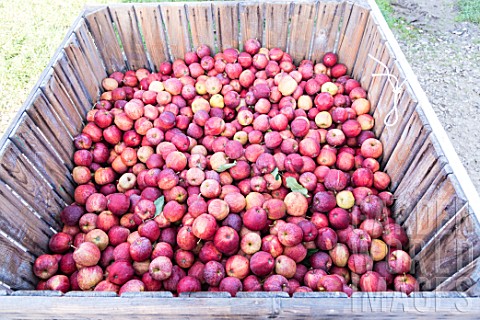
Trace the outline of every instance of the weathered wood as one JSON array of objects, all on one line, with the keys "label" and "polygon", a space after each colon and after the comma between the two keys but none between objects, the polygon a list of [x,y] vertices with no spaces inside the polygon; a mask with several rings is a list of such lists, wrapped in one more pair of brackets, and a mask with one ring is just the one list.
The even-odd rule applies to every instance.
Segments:
[{"label": "weathered wood", "polygon": [[424,125],[418,112],[414,112],[405,126],[405,128],[402,132],[399,139],[395,145],[384,145],[384,154],[388,156],[382,158],[387,161],[384,166],[384,170],[391,178],[391,189],[395,190],[404,176],[408,168],[429,134],[431,131],[428,125]]},{"label": "weathered wood", "polygon": [[75,188],[75,185],[71,177],[70,169],[66,166],[49,143],[42,136],[38,129],[28,115],[24,114],[17,128],[10,138],[22,153],[34,164],[36,168],[50,184],[53,188],[62,198],[66,202],[70,204],[73,200],[72,196]]},{"label": "weathered wood", "polygon": [[140,24],[147,51],[154,70],[158,71],[161,63],[170,59],[168,51],[160,9],[156,4],[155,6],[144,4],[139,4],[134,7]]},{"label": "weathered wood", "polygon": [[216,49],[214,35],[214,30],[213,21],[212,8],[210,3],[192,3],[186,5],[188,15],[188,19],[192,38],[192,48],[196,48],[202,44],[207,44],[215,53]]},{"label": "weathered wood", "polygon": [[422,285],[423,290],[431,290],[461,269],[476,259],[480,254],[480,225],[474,214],[467,204],[464,207],[458,211],[433,238],[413,259],[416,277]]},{"label": "weathered wood", "polygon": [[[394,215],[396,219],[401,222],[410,214],[416,203],[430,186],[433,181],[445,165],[445,159],[437,154],[432,141],[432,136],[428,137],[415,156],[413,160],[395,189],[391,188],[396,200],[393,206]],[[447,168],[445,174],[450,173]]]},{"label": "weathered wood", "polygon": [[297,64],[303,60],[308,59],[311,53],[310,51],[310,47],[312,40],[312,35],[314,28],[315,18],[317,14],[317,3],[305,3],[301,2],[297,3],[296,2],[292,4],[292,14],[290,30],[290,34],[287,47],[288,52],[292,57],[295,63]]},{"label": "weathered wood", "polygon": [[263,43],[263,37],[264,9],[264,5],[258,1],[258,3],[240,2],[240,18],[241,44],[243,49],[243,43],[247,40],[252,38],[257,39],[261,43]]},{"label": "weathered wood", "polygon": [[188,30],[188,24],[184,4],[170,3],[162,3],[161,8],[163,20],[168,38],[168,43],[171,54],[171,59],[183,58],[185,53],[191,50],[191,47]]},{"label": "weathered wood", "polygon": [[228,2],[212,2],[216,31],[218,51],[222,51],[227,48],[239,48],[239,24],[238,26],[239,16],[238,12],[239,10],[239,4],[235,2],[234,3]]},{"label": "weathered wood", "polygon": [[368,58],[368,53],[372,52],[372,43],[376,37],[376,30],[377,26],[374,21],[372,17],[368,15],[364,33],[358,48],[358,52],[353,65],[352,69],[347,71],[347,74],[351,74],[353,78],[358,80],[362,78],[361,77],[365,68],[365,64]]},{"label": "weathered wood", "polygon": [[319,2],[317,19],[314,32],[311,59],[315,62],[320,62],[323,56],[327,52],[334,51],[336,39],[338,34],[338,30],[344,10],[344,4],[336,2]]},{"label": "weathered wood", "polygon": [[1,155],[0,170],[0,178],[7,184],[37,212],[49,225],[58,230],[60,229],[59,216],[60,212],[65,204],[58,195],[54,192],[51,187],[37,171],[33,165],[12,142],[8,141],[3,147],[3,151]]},{"label": "weathered wood", "polygon": [[[366,56],[362,70],[361,75],[359,75],[358,80],[363,88],[369,91],[370,86],[372,78],[373,69],[377,67],[377,63],[369,56],[371,55],[374,57],[379,57],[382,53],[385,47],[385,41],[380,37],[380,33],[375,28],[370,46],[366,54]],[[360,66],[357,68],[361,68]]]},{"label": "weathered wood", "polygon": [[403,225],[410,241],[410,252],[414,254],[418,253],[421,248],[425,246],[435,233],[439,231],[445,224],[456,213],[466,204],[462,191],[455,188],[456,183],[452,182],[455,176],[450,175],[443,169],[435,178],[430,186],[423,195],[409,215],[403,220]]},{"label": "weathered wood", "polygon": [[0,281],[4,283],[14,290],[25,289],[33,289],[35,286],[35,282],[32,268],[35,257],[19,248],[16,244],[8,239],[0,233]]},{"label": "weathered wood", "polygon": [[139,30],[138,23],[133,6],[110,6],[110,14],[113,19],[119,35],[126,58],[127,67],[132,70],[136,70],[140,68],[145,68],[150,69],[150,67],[141,35]]},{"label": "weathered wood", "polygon": [[343,21],[343,22],[338,43],[337,51],[343,62],[347,67],[348,70],[352,70],[364,32],[366,26],[368,15],[368,10],[353,3],[350,13],[349,6],[350,5],[347,1]]},{"label": "weathered wood", "polygon": [[247,298],[243,299],[227,298],[212,299],[208,298],[149,298],[145,299],[113,297],[53,297],[31,296],[27,298],[23,296],[1,296],[0,301],[0,315],[5,319],[43,319],[47,318],[66,319],[104,319],[110,317],[114,309],[116,319],[149,318],[175,319],[184,318],[236,319],[258,319],[315,318],[319,315],[343,318],[350,317],[368,319],[375,317],[394,317],[400,319],[409,319],[420,316],[427,316],[444,319],[451,316],[456,319],[476,317],[480,311],[480,305],[478,299],[466,297],[437,297],[433,299],[401,297],[393,296],[386,297],[367,296],[348,299],[330,298],[269,298],[261,299]]},{"label": "weathered wood", "polygon": [[[374,114],[377,107],[380,102],[381,97],[383,96],[385,92],[392,93],[391,89],[387,81],[387,77],[383,76],[373,76],[373,74],[382,74],[386,71],[384,67],[375,61],[373,61],[374,67],[371,72],[370,76],[371,80],[369,84],[365,89],[367,90],[367,97],[371,104],[371,109],[370,113]],[[382,49],[379,53],[379,56],[373,56],[387,66],[391,70],[394,60],[390,56],[388,49],[388,45],[386,42]]]},{"label": "weathered wood", "polygon": [[108,8],[104,8],[90,13],[86,14],[85,18],[87,22],[89,30],[93,37],[96,46],[104,62],[106,70],[110,74],[116,71],[125,71],[126,66],[117,36],[117,35],[114,29]]},{"label": "weathered wood", "polygon": [[[96,47],[94,42],[93,37],[87,28],[86,20],[83,21],[75,32],[76,37],[78,41],[79,47],[84,54],[85,61],[85,65],[80,64],[81,67],[85,66],[86,67],[90,66],[90,70],[93,74],[96,80],[95,84],[100,87],[102,81],[107,75],[105,64],[102,60],[101,56]],[[97,95],[91,95],[95,97]]]},{"label": "weathered wood", "polygon": [[16,196],[12,192],[1,180],[0,183],[0,202],[2,206],[0,217],[0,231],[4,232],[9,237],[21,244],[23,246],[30,252],[36,255],[40,255],[47,251],[49,238],[53,233],[51,230],[49,225],[39,218]]},{"label": "weathered wood", "polygon": [[59,155],[62,160],[69,169],[73,169],[72,161],[71,160],[75,151],[72,137],[63,124],[59,121],[47,99],[42,92],[38,91],[33,100],[33,102],[26,110],[28,114],[35,124],[53,147],[53,148]]},{"label": "weathered wood", "polygon": [[468,294],[476,296],[479,296],[480,288],[477,287],[480,282],[480,258],[476,258],[476,259],[463,268],[440,284],[434,289],[437,291],[467,291]]},{"label": "weathered wood", "polygon": [[44,83],[41,88],[42,91],[48,99],[51,107],[67,129],[71,136],[78,134],[82,129],[83,125],[82,121],[82,117],[68,95],[66,94],[64,85],[55,72],[52,72],[52,75]]},{"label": "weathered wood", "polygon": [[65,52],[54,67],[55,74],[63,86],[66,94],[69,98],[76,109],[82,120],[85,120],[86,114],[91,108],[93,101],[96,97],[89,96],[87,92],[81,84],[81,82],[77,78],[77,73],[70,64]]},{"label": "weathered wood", "polygon": [[268,48],[278,47],[283,50],[286,50],[287,44],[288,29],[289,25],[290,16],[290,3],[267,3],[265,9],[265,34],[264,45]]}]

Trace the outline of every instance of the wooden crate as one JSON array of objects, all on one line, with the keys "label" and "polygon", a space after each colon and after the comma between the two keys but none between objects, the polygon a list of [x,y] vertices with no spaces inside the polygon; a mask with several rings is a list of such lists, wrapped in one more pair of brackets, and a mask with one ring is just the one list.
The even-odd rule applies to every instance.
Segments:
[{"label": "wooden crate", "polygon": [[[438,315],[473,316],[480,312],[479,296],[480,200],[476,191],[417,80],[374,1],[321,0],[316,1],[256,2],[210,2],[113,5],[87,8],[78,18],[1,142],[0,167],[0,290],[0,318],[90,318],[142,316],[175,318],[194,316],[221,318],[230,317],[305,317],[348,314],[371,317],[373,312],[386,316],[393,314],[406,316],[434,312]],[[224,293],[216,294],[198,293],[173,299],[170,293],[143,293],[114,297],[107,293],[75,292],[62,296],[59,292],[32,292],[36,281],[31,271],[35,257],[47,251],[49,237],[60,228],[59,213],[64,206],[72,201],[74,185],[70,174],[74,149],[72,137],[78,134],[85,122],[85,115],[99,96],[101,79],[113,71],[144,67],[156,71],[161,61],[175,59],[203,42],[217,50],[241,46],[244,39],[258,38],[266,47],[276,46],[288,51],[297,62],[307,58],[318,61],[326,51],[336,51],[352,73],[368,91],[376,121],[375,131],[385,146],[385,153],[380,163],[392,177],[392,190],[396,198],[395,213],[411,239],[410,252],[414,261],[414,270],[423,291],[407,297],[399,293],[355,294],[351,299],[342,294],[313,293],[297,295],[293,298],[277,293],[247,293],[232,299]],[[386,64],[395,76],[406,83],[398,102],[399,120],[395,126],[384,126],[384,119],[393,106],[393,91],[384,77],[372,77],[372,73],[386,72],[369,54]]]}]

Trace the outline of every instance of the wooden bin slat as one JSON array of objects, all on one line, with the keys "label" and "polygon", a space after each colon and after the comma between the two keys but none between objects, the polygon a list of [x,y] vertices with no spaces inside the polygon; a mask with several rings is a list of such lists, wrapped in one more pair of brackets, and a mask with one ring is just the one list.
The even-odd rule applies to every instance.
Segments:
[{"label": "wooden bin slat", "polygon": [[240,30],[242,39],[241,44],[242,44],[247,40],[252,38],[256,39],[261,43],[263,43],[263,38],[264,6],[262,3],[255,3],[245,2],[247,3],[240,2]]},{"label": "wooden bin slat", "polygon": [[[83,54],[85,61],[84,65],[80,64],[81,67],[87,67],[89,70],[82,70],[79,72],[86,72],[91,71],[95,78],[96,82],[92,82],[92,85],[96,85],[92,91],[93,94],[92,97],[96,97],[100,93],[99,90],[95,96],[94,90],[98,90],[99,86],[101,89],[101,82],[107,75],[105,64],[101,57],[100,53],[98,52],[94,42],[93,37],[87,28],[86,19],[80,25],[76,31],[74,32],[79,45],[79,49]],[[79,56],[75,55],[78,60]]]},{"label": "wooden bin slat", "polygon": [[217,42],[218,50],[222,51],[228,48],[239,48],[239,28],[238,23],[239,19],[239,15],[238,13],[239,7],[238,3],[222,2],[218,2],[216,1],[212,3],[216,30]]},{"label": "wooden bin slat", "polygon": [[126,67],[125,61],[119,44],[117,38],[108,9],[104,8],[105,9],[100,9],[94,12],[87,13],[85,17],[88,25],[89,30],[92,35],[99,52],[104,62],[108,75],[116,71],[124,71]]},{"label": "wooden bin slat", "polygon": [[337,33],[340,23],[341,17],[344,13],[345,5],[333,2],[320,2],[318,6],[318,11],[317,20],[313,37],[313,42],[311,58],[314,62],[320,62],[324,54],[328,52],[334,51]]},{"label": "wooden bin slat", "polygon": [[215,51],[216,45],[215,46],[214,34],[213,17],[212,8],[210,3],[193,3],[189,4],[186,4],[187,9],[188,17],[192,39],[192,49],[195,49],[202,44],[206,44],[210,47],[212,51]]},{"label": "wooden bin slat", "polygon": [[2,204],[2,210],[0,216],[0,230],[8,236],[21,244],[30,252],[38,256],[44,253],[48,250],[48,242],[53,233],[47,223],[39,218],[21,202],[22,201],[11,192],[1,180],[0,182],[0,200]]},{"label": "wooden bin slat", "polygon": [[71,171],[74,168],[71,160],[75,151],[73,143],[70,134],[54,113],[52,109],[53,109],[48,100],[42,92],[38,91],[36,96],[33,101],[32,105],[28,107],[26,111],[36,125],[54,148],[54,149],[60,156],[62,160]]},{"label": "wooden bin slat", "polygon": [[288,47],[288,52],[292,57],[296,65],[303,60],[309,58],[310,54],[310,46],[312,38],[312,33],[314,29],[314,24],[317,13],[317,3],[312,3],[294,2],[292,5],[292,14],[289,39],[287,49]]},{"label": "wooden bin slat", "polygon": [[447,222],[439,232],[413,259],[415,267],[415,274],[419,281],[423,283],[423,290],[431,290],[461,269],[474,261],[480,254],[480,225],[474,213],[470,211],[469,205],[465,205],[451,220]]},{"label": "wooden bin slat", "polygon": [[337,51],[343,62],[346,65],[348,70],[352,70],[364,32],[366,26],[368,15],[368,11],[366,8],[353,4],[350,10],[351,3],[346,2],[346,8],[344,14],[343,22],[338,43],[338,49]]},{"label": "wooden bin slat", "polygon": [[[445,165],[445,161],[442,156],[438,156],[437,154],[430,135],[421,147],[408,168],[405,172],[405,174],[399,182],[397,187],[392,191],[396,200],[393,206],[395,217],[400,223],[410,214],[416,203],[430,186],[437,175],[440,174],[442,169]],[[446,172],[447,174],[451,172]]]},{"label": "wooden bin slat", "polygon": [[480,294],[480,290],[479,286],[480,280],[480,258],[476,258],[476,259],[463,268],[443,282],[434,289],[437,291],[466,291],[469,295],[478,297]]},{"label": "wooden bin slat", "polygon": [[377,31],[375,31],[372,37],[372,39],[368,53],[364,63],[363,69],[358,79],[362,87],[369,88],[372,80],[372,74],[377,66],[377,64],[369,55],[376,57],[380,56],[382,51],[385,47],[385,41],[380,37],[380,33]]},{"label": "wooden bin slat", "polygon": [[133,6],[110,6],[110,13],[116,26],[126,58],[127,67],[130,69],[136,70],[140,68],[145,68],[150,69],[150,65],[148,60],[138,26],[138,23]]},{"label": "wooden bin slat", "polygon": [[265,9],[265,38],[263,43],[265,47],[270,48],[277,47],[283,50],[286,50],[287,42],[288,31],[290,16],[290,3],[267,3]]},{"label": "wooden bin slat", "polygon": [[69,96],[65,92],[64,86],[62,82],[58,77],[54,71],[52,75],[41,88],[48,100],[63,124],[67,129],[71,136],[73,136],[81,131],[83,126],[83,120]]},{"label": "wooden bin slat", "polygon": [[161,63],[170,59],[168,52],[160,9],[157,5],[153,6],[144,4],[146,5],[139,5],[134,7],[141,27],[141,29],[149,57],[155,71],[158,71]]},{"label": "wooden bin slat", "polygon": [[444,226],[446,222],[450,220],[466,203],[465,199],[461,197],[461,191],[456,188],[456,183],[452,181],[453,177],[443,170],[436,177],[421,199],[417,203],[415,207],[403,222],[403,226],[410,240],[410,252],[415,254],[431,239],[434,234]]},{"label": "wooden bin slat", "polygon": [[33,264],[35,257],[32,255],[22,250],[8,239],[1,234],[0,235],[0,281],[4,283],[14,290],[26,290],[35,288],[35,285],[33,281]]},{"label": "wooden bin slat", "polygon": [[52,188],[36,170],[32,163],[29,163],[21,152],[11,141],[7,141],[5,145],[1,156],[0,171],[0,178],[7,184],[21,197],[50,225],[57,230],[61,230],[59,215],[65,204],[55,192],[52,192]]},{"label": "wooden bin slat", "polygon": [[70,170],[57,155],[50,144],[44,140],[38,129],[29,116],[26,114],[20,119],[20,123],[10,138],[13,142],[26,157],[32,162],[54,189],[62,198],[65,202],[70,203],[74,201],[72,197],[75,187],[75,185],[71,177]]},{"label": "wooden bin slat", "polygon": [[[372,70],[370,76],[371,81],[367,87],[367,98],[371,104],[371,114],[375,114],[375,111],[379,104],[381,98],[384,94],[386,92],[392,93],[391,89],[389,89],[387,81],[387,77],[383,76],[378,76],[374,77],[373,74],[385,73],[385,68],[375,61],[373,61],[374,68]],[[385,64],[391,71],[394,60],[389,56],[388,46],[386,42],[382,49],[375,58]]]},{"label": "wooden bin slat", "polygon": [[77,74],[69,63],[66,53],[58,60],[58,63],[54,66],[54,70],[56,75],[64,87],[66,93],[72,102],[73,106],[77,108],[76,109],[83,121],[86,116],[86,114],[91,108],[93,101],[96,97],[92,97],[88,95],[77,78]]},{"label": "wooden bin slat", "polygon": [[191,46],[189,37],[187,17],[185,12],[185,8],[183,4],[169,3],[162,3],[161,8],[163,19],[166,29],[170,51],[172,56],[171,59],[183,58],[186,52],[191,51]]},{"label": "wooden bin slat", "polygon": [[360,80],[365,69],[365,65],[368,59],[369,59],[368,55],[372,49],[372,42],[374,42],[376,38],[376,28],[378,27],[375,23],[373,18],[369,14],[367,20],[365,27],[365,30],[363,36],[359,45],[358,53],[354,62],[354,67],[347,72],[352,75],[352,77],[360,81]]},{"label": "wooden bin slat", "polygon": [[391,189],[395,190],[404,176],[408,168],[429,134],[430,134],[431,130],[429,126],[424,125],[423,121],[422,121],[418,112],[414,112],[405,126],[398,141],[394,146],[384,146],[388,152],[391,147],[394,149],[391,151],[387,161],[384,166],[384,170],[391,178]]},{"label": "wooden bin slat", "polygon": [[[100,82],[96,78],[93,69],[97,69],[90,65],[75,35],[72,35],[72,42],[67,46],[64,49],[69,62],[72,66],[73,70],[78,73],[78,82],[85,91],[90,103],[90,108],[96,100],[100,95]],[[107,76],[105,72],[104,76]]]}]

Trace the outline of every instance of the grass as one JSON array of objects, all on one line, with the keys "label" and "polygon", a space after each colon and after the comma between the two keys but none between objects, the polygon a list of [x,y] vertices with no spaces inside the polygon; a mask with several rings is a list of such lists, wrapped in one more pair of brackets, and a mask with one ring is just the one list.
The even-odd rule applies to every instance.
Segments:
[{"label": "grass", "polygon": [[459,11],[459,15],[457,16],[457,20],[460,21],[472,22],[473,23],[480,24],[480,0],[458,0],[457,6],[458,6]]},{"label": "grass", "polygon": [[[391,4],[391,0],[375,0],[386,21],[390,28],[397,30],[400,38],[404,40],[414,40],[418,34],[417,30],[403,19],[395,16],[394,10]],[[480,0],[476,0],[476,1],[480,1]]]}]

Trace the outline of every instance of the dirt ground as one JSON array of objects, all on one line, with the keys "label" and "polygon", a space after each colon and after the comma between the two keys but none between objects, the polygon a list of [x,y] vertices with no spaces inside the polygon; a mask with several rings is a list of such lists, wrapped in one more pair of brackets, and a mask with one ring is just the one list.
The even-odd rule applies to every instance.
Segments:
[{"label": "dirt ground", "polygon": [[454,0],[397,0],[392,3],[396,16],[402,18],[418,32],[412,39],[406,39],[401,35],[399,30],[394,30],[401,47],[412,66],[436,113],[444,127],[478,191],[480,192],[480,88],[478,84],[480,77],[480,26],[471,23],[454,21],[458,12]]}]

